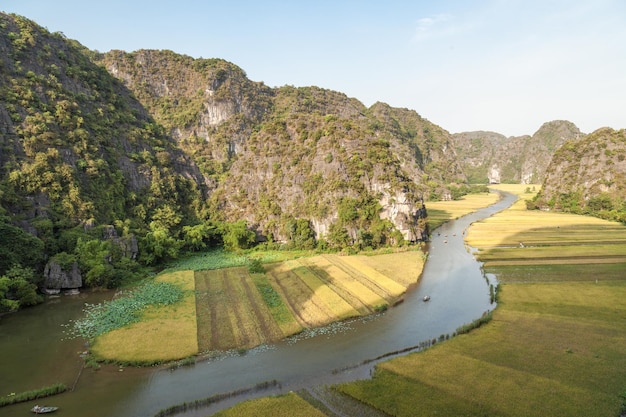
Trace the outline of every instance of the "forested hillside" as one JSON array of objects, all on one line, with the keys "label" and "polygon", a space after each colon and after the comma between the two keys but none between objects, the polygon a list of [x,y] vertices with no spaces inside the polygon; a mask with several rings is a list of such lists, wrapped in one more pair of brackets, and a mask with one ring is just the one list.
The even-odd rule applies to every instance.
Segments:
[{"label": "forested hillside", "polygon": [[601,128],[581,139],[568,141],[555,153],[547,170],[546,177],[541,190],[534,202],[528,204],[533,208],[560,210],[573,213],[588,214],[611,220],[626,222],[626,129],[614,130],[610,128]]},{"label": "forested hillside", "polygon": [[141,50],[131,53],[113,51],[101,56],[99,60],[109,71],[124,82],[163,126],[179,141],[181,148],[195,159],[212,186],[211,207],[220,214],[221,220],[233,221],[244,219],[256,228],[261,238],[288,241],[294,235],[295,219],[309,222],[311,237],[325,236],[330,246],[341,247],[350,242],[362,247],[375,246],[398,240],[394,228],[410,241],[424,239],[424,224],[417,224],[423,215],[422,199],[450,196],[450,190],[466,182],[449,139],[449,134],[411,111],[378,103],[368,109],[363,104],[340,93],[315,87],[298,88],[287,86],[275,89],[248,80],[241,69],[220,59],[195,59],[166,51]]},{"label": "forested hillside", "polygon": [[475,183],[541,183],[545,176],[545,171],[553,154],[566,140],[578,138],[584,135],[573,123],[566,121],[553,121],[545,123],[532,136],[506,137],[498,133],[481,131],[459,133],[452,136],[461,164],[470,182]]},{"label": "forested hillside", "polygon": [[0,244],[0,310],[7,310],[39,301],[35,288],[51,290],[89,286],[115,287],[147,266],[158,265],[187,253],[219,244],[237,250],[265,241],[284,247],[316,248],[327,250],[374,248],[427,238],[424,199],[458,197],[469,190],[448,133],[412,111],[378,103],[369,108],[341,93],[314,87],[270,87],[248,80],[243,70],[221,59],[195,59],[168,51],[151,51],[95,53],[60,33],[52,33],[25,18],[0,13],[0,227],[5,237]]},{"label": "forested hillside", "polygon": [[[114,286],[135,272],[139,264],[153,264],[174,255],[182,245],[172,239],[184,238],[173,235],[185,226],[197,224],[207,190],[204,179],[196,165],[151,117],[124,85],[90,60],[88,51],[79,44],[58,33],[52,34],[27,19],[1,14],[0,19],[0,194],[0,223],[6,238],[1,243],[0,295],[12,294],[27,304],[35,302],[35,297],[18,295],[32,292],[35,286]],[[3,308],[13,309],[16,303],[10,303]]]}]

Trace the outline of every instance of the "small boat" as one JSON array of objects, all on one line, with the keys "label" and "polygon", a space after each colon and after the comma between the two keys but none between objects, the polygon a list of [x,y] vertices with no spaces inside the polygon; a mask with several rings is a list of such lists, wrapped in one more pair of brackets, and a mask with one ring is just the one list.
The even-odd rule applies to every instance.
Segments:
[{"label": "small boat", "polygon": [[32,412],[36,414],[40,414],[51,413],[59,409],[58,408],[58,407],[47,406],[43,406],[35,405],[31,410]]},{"label": "small boat", "polygon": [[430,296],[429,295],[425,295],[423,298],[423,301],[426,302],[430,300]]}]

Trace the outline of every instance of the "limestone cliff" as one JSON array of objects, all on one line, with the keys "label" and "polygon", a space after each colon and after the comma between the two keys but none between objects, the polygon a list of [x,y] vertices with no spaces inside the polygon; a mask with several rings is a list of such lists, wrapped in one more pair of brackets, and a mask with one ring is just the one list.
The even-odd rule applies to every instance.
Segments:
[{"label": "limestone cliff", "polygon": [[[240,68],[223,60],[190,58],[167,51],[143,50],[131,53],[113,51],[99,57],[99,62],[133,91],[159,123],[163,124],[201,168],[211,187],[211,205],[228,221],[244,219],[257,230],[261,239],[286,240],[285,223],[292,217],[309,219],[317,238],[324,236],[339,219],[338,203],[344,198],[374,198],[380,205],[378,217],[388,220],[410,241],[423,239],[426,234],[422,201],[432,196],[446,196],[448,184],[466,183],[466,179],[459,165],[447,132],[407,109],[396,109],[380,102],[368,109],[363,104],[340,93],[315,87],[291,87],[271,88],[248,79]],[[354,237],[361,225],[346,225]]]},{"label": "limestone cliff", "polygon": [[543,124],[540,129],[531,136],[512,137],[508,138],[498,133],[478,131],[454,134],[453,138],[460,161],[470,181],[477,183],[520,183],[524,184],[539,183],[543,181],[546,169],[554,152],[567,140],[584,136],[573,123],[566,121],[552,121]]}]

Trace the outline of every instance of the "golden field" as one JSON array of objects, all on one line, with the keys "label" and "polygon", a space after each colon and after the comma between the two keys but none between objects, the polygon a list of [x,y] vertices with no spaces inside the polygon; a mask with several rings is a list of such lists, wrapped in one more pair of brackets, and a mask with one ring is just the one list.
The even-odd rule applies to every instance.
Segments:
[{"label": "golden field", "polygon": [[[626,226],[592,218],[526,210],[521,200],[512,208],[470,227],[468,239],[488,261],[486,270],[496,274],[500,283],[499,304],[488,324],[466,334],[454,337],[427,350],[378,364],[372,379],[339,385],[333,388],[349,402],[355,399],[368,406],[374,416],[504,416],[508,417],[553,416],[605,417],[618,416],[622,407],[626,407],[626,300],[626,264],[620,258]],[[251,401],[241,416],[269,416]],[[532,197],[532,193],[525,193],[526,186],[498,186],[526,198]],[[294,408],[291,416],[306,416],[311,402],[302,410]],[[523,257],[516,252],[524,249],[533,249]],[[519,236],[524,236],[524,248],[519,246]],[[560,232],[569,229],[567,236]]]}]

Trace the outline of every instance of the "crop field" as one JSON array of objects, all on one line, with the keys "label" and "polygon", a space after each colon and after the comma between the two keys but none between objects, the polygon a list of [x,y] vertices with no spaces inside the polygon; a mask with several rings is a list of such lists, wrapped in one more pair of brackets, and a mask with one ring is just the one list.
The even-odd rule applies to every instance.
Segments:
[{"label": "crop field", "polygon": [[118,360],[131,363],[154,363],[178,359],[193,355],[198,352],[196,313],[196,309],[194,293],[194,275],[192,271],[181,271],[160,275],[157,280],[176,284],[181,286],[185,293],[183,300],[167,306],[152,306],[143,312],[141,321],[119,329],[98,336],[91,350],[98,358],[108,360]]},{"label": "crop field", "polygon": [[246,268],[238,267],[195,272],[198,347],[200,352],[220,351],[232,349],[243,349],[278,340],[307,328],[322,326],[332,322],[376,312],[381,306],[391,305],[399,299],[411,283],[416,283],[423,264],[423,258],[418,250],[405,252],[370,256],[352,256],[322,255],[266,264],[264,274],[250,274]]},{"label": "crop field", "polygon": [[391,415],[399,416],[462,415],[470,416],[493,415],[520,416],[564,415],[571,416],[617,416],[621,401],[619,396],[626,388],[626,306],[619,302],[626,294],[626,281],[605,283],[506,284],[502,296],[502,305],[495,311],[493,320],[486,326],[465,335],[461,335],[424,352],[399,358],[379,365],[373,379],[340,386],[339,390]]},{"label": "crop field", "polygon": [[[321,326],[352,317],[370,314],[397,302],[409,286],[416,283],[422,270],[424,258],[420,250],[366,256],[321,255],[313,257],[293,259],[296,254],[287,254],[285,261],[265,264],[266,273],[250,273],[245,265],[216,269],[179,271],[174,267],[155,279],[177,283],[185,292],[183,300],[169,306],[153,306],[142,311],[140,321],[98,336],[92,350],[98,359],[130,363],[156,363],[180,359],[200,353],[205,354],[235,349],[246,349],[279,340],[308,328]],[[207,256],[194,258],[192,264],[197,266],[239,265],[243,257],[218,258],[224,254],[213,253]],[[275,259],[274,254],[254,254],[263,259]]]},{"label": "crop field", "polygon": [[305,417],[325,417],[325,414],[296,394],[292,392],[279,397],[268,397],[241,403],[229,409],[214,414],[215,417],[224,417],[255,416],[260,415],[258,410],[264,410],[262,415],[276,417],[293,417],[294,410],[298,410],[300,416]]},{"label": "crop field", "polygon": [[512,208],[470,227],[467,239],[471,245],[480,248],[479,257],[486,261],[486,270],[495,274],[503,284],[499,304],[490,323],[468,334],[461,335],[424,352],[399,358],[379,365],[373,379],[339,386],[340,391],[394,416],[464,415],[469,416],[494,415],[519,416],[565,415],[570,416],[617,416],[623,403],[620,395],[626,391],[626,306],[623,302],[626,296],[625,226],[589,217],[526,210],[524,202],[519,200]]},{"label": "crop field", "polygon": [[[488,270],[495,271],[500,282],[499,304],[488,324],[465,334],[454,337],[427,350],[391,360],[378,365],[372,379],[338,385],[332,388],[351,401],[355,399],[369,406],[371,412],[358,415],[413,416],[453,415],[474,416],[569,416],[592,417],[618,416],[626,407],[626,303],[626,264],[620,258],[626,226],[591,218],[544,212],[526,212],[523,202],[493,218],[470,227],[469,236],[483,255],[489,252]],[[267,415],[247,402],[247,410],[238,416]],[[308,416],[310,404],[292,410],[292,416]],[[561,240],[553,234],[569,228],[572,234]],[[525,258],[507,251],[531,250]],[[332,416],[343,411],[341,404],[336,404]],[[524,235],[524,247],[519,247],[519,235]],[[509,187],[523,194],[525,187]],[[283,397],[274,397],[273,402],[281,402]],[[512,231],[503,226],[508,222]]]},{"label": "crop field", "polygon": [[239,267],[215,270],[199,271],[195,272],[196,290],[196,306],[198,326],[198,343],[200,351],[219,350],[226,350],[234,348],[248,348],[282,338],[283,334],[258,290],[246,268]]},{"label": "crop field", "polygon": [[498,201],[499,197],[498,193],[482,193],[478,194],[470,194],[463,196],[460,200],[446,201],[430,201],[426,203],[428,218],[428,224],[431,231],[445,222],[451,220],[456,219],[484,207],[486,207]]},{"label": "crop field", "polygon": [[[618,280],[626,277],[626,227],[621,224],[587,216],[554,212],[532,211],[527,210],[524,200],[519,200],[511,208],[475,224],[470,228],[466,239],[469,244],[480,249],[477,254],[478,259],[485,262],[485,271],[496,274],[501,282],[516,282],[540,279],[544,281],[583,280]],[[521,187],[517,191],[522,198],[530,198],[529,194],[520,194]]]}]

